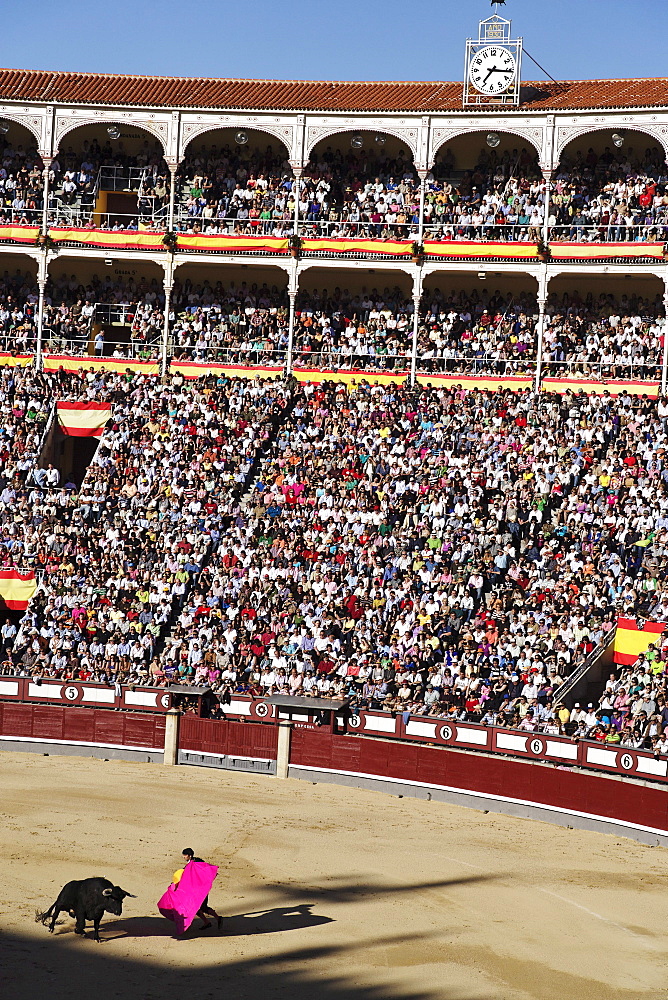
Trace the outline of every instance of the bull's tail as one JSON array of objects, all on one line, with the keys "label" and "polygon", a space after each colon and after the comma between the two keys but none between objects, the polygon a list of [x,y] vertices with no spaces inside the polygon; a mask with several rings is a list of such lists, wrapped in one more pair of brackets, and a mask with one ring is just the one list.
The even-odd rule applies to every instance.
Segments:
[{"label": "bull's tail", "polygon": [[50,918],[52,914],[53,910],[53,904],[48,910],[43,912],[36,910],[35,915],[35,922],[45,925]]}]

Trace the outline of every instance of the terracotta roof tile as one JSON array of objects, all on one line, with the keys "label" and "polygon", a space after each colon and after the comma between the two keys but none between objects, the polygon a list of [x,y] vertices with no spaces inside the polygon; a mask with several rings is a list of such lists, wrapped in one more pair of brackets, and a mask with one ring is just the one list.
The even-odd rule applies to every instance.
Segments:
[{"label": "terracotta roof tile", "polygon": [[[153,77],[24,70],[0,69],[0,99],[9,100],[77,104],[182,108],[224,108],[308,111],[383,112],[462,112],[462,84],[450,82],[353,82],[242,80],[210,78]],[[668,107],[668,78],[621,80],[594,80],[527,83],[523,85],[522,109],[548,111],[617,108]]]}]

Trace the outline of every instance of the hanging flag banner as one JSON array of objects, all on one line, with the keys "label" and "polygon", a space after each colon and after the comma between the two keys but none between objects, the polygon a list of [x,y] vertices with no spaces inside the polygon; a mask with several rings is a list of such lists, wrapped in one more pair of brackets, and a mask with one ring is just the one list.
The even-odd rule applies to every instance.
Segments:
[{"label": "hanging flag banner", "polygon": [[62,433],[67,436],[86,437],[101,437],[104,428],[111,415],[111,403],[83,402],[68,402],[58,401],[57,406],[57,420]]},{"label": "hanging flag banner", "polygon": [[251,252],[258,253],[288,253],[288,238],[257,235],[244,235],[234,236],[179,233],[177,239],[177,249],[187,251],[217,252],[221,251],[243,253]]},{"label": "hanging flag banner", "polygon": [[170,365],[170,375],[179,374],[188,379],[194,379],[211,375],[226,376],[232,378],[265,379],[281,377],[284,371],[284,367],[261,365],[257,367],[238,365],[231,365],[217,362],[205,363],[172,361]]},{"label": "hanging flag banner", "polygon": [[645,621],[620,617],[617,621],[617,628],[613,648],[613,658],[615,663],[625,665],[632,665],[636,660],[639,654],[646,652],[650,644],[659,644],[660,637],[668,627],[667,623]]},{"label": "hanging flag banner", "polygon": [[0,227],[0,241],[28,244],[35,244],[40,231],[40,227],[30,226],[24,226],[4,225]]},{"label": "hanging flag banner", "polygon": [[360,370],[333,370],[310,368],[303,368],[295,366],[292,373],[299,383],[307,383],[318,384],[324,381],[329,381],[343,383],[350,385],[359,385],[362,381],[372,385],[404,384],[408,375],[408,371],[398,372],[379,372]]},{"label": "hanging flag banner", "polygon": [[36,590],[37,585],[35,575],[32,571],[21,575],[17,570],[0,570],[0,595],[7,609],[17,611],[25,611]]},{"label": "hanging flag banner", "polygon": [[607,243],[550,243],[550,255],[552,260],[557,261],[575,260],[579,261],[608,259],[615,258],[631,259],[638,258],[649,258],[657,260],[663,259],[663,243],[605,242]]},{"label": "hanging flag banner", "polygon": [[597,381],[583,376],[579,378],[564,378],[544,377],[541,381],[541,387],[543,391],[564,393],[568,390],[574,393],[584,392],[586,394],[595,393],[600,395],[607,392],[611,396],[616,396],[625,392],[629,395],[645,395],[649,398],[656,398],[659,393],[660,382],[656,381],[624,380],[615,380]]},{"label": "hanging flag banner", "polygon": [[67,243],[102,249],[146,249],[167,251],[163,242],[164,232],[128,230],[124,231],[111,231],[92,229],[62,228],[56,227],[50,229],[48,234],[56,244]]},{"label": "hanging flag banner", "polygon": [[472,241],[424,241],[424,257],[432,257],[466,259],[499,258],[530,260],[538,260],[538,246],[532,242],[508,242],[496,241],[492,242]]},{"label": "hanging flag banner", "polygon": [[103,371],[125,373],[139,373],[147,375],[159,375],[160,367],[158,362],[146,362],[133,359],[116,359],[103,357],[54,355],[44,355],[44,371],[57,371],[61,369],[68,372],[98,370]]}]

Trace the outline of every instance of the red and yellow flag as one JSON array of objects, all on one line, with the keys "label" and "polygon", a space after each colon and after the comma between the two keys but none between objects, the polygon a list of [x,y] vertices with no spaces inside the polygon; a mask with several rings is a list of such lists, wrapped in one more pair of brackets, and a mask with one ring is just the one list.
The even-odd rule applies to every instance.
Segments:
[{"label": "red and yellow flag", "polygon": [[111,416],[111,404],[99,402],[65,402],[59,401],[57,405],[57,419],[61,430],[66,436],[97,437],[101,436],[105,425]]},{"label": "red and yellow flag", "polygon": [[656,643],[664,631],[668,628],[668,624],[659,622],[639,622],[633,619],[619,617],[617,623],[617,629],[613,645],[614,662],[623,665],[632,665],[640,653],[644,653],[651,643]]},{"label": "red and yellow flag", "polygon": [[22,574],[15,570],[0,570],[0,595],[6,607],[11,610],[22,611],[26,610],[31,599],[35,592],[37,586],[34,572]]}]

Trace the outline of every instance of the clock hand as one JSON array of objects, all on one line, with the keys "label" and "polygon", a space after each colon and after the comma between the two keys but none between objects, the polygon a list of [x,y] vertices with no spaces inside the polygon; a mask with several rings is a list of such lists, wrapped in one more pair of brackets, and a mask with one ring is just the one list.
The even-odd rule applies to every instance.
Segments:
[{"label": "clock hand", "polygon": [[483,82],[483,86],[486,83],[492,73],[498,71],[496,67],[494,66],[489,69],[485,78]]}]

